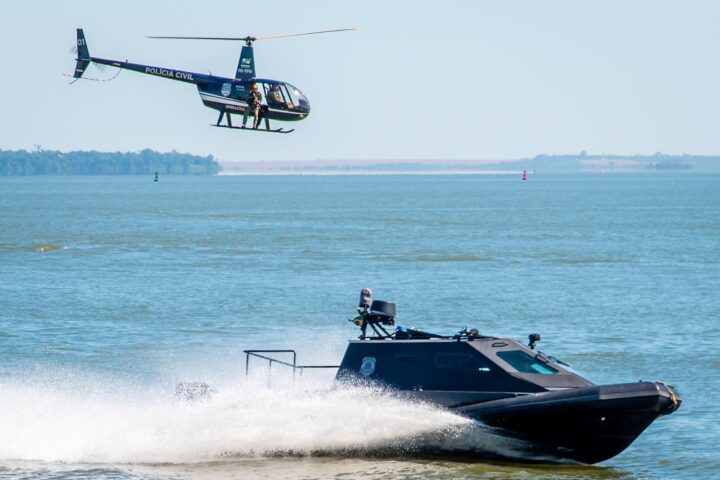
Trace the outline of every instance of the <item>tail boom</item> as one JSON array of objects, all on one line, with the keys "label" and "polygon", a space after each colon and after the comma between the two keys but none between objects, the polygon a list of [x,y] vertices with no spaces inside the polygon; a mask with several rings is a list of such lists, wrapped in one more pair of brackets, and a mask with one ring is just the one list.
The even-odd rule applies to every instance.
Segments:
[{"label": "tail boom", "polygon": [[212,78],[208,75],[162,67],[151,66],[95,57],[90,55],[83,29],[77,28],[77,50],[78,56],[76,60],[76,66],[73,76],[76,78],[81,78],[89,64],[93,62],[99,64],[106,65],[161,77],[168,78],[188,83],[197,84],[206,83]]},{"label": "tail boom", "polygon": [[115,67],[175,80],[195,84],[207,83],[210,79],[210,75],[201,74],[193,72],[185,71],[162,67],[131,63],[126,61],[120,61],[95,57],[91,57],[90,60],[96,63]]}]

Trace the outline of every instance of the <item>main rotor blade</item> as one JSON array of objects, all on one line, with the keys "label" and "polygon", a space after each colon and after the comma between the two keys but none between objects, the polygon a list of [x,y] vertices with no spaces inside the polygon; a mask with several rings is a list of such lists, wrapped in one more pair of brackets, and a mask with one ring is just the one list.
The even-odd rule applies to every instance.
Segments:
[{"label": "main rotor blade", "polygon": [[209,40],[232,41],[252,41],[299,36],[327,33],[350,31],[358,30],[354,28],[347,28],[341,29],[319,31],[293,34],[274,35],[257,37],[248,36],[244,37],[206,37],[184,36],[149,36],[146,38],[157,39],[170,39],[193,40]]},{"label": "main rotor blade", "polygon": [[320,31],[302,33],[294,34],[286,34],[266,36],[257,37],[256,39],[259,40],[271,39],[280,38],[300,36],[318,34],[339,32],[350,31],[356,31],[356,28],[343,28],[345,29],[340,29]]},{"label": "main rotor blade", "polygon": [[194,40],[214,40],[237,41],[245,41],[247,38],[233,37],[201,37],[179,36],[148,36],[145,38],[158,39],[171,39]]}]

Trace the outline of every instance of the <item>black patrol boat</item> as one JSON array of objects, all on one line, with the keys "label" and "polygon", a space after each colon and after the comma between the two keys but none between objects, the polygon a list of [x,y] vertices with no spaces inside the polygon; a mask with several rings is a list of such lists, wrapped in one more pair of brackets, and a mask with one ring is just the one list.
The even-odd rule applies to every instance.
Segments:
[{"label": "black patrol boat", "polygon": [[[536,454],[553,461],[569,460],[591,464],[604,461],[621,453],[659,416],[670,414],[679,408],[682,400],[673,387],[659,381],[596,385],[576,373],[565,363],[536,349],[540,334],[530,334],[528,346],[514,340],[482,335],[475,329],[464,329],[457,334],[446,336],[395,326],[395,304],[372,299],[370,289],[363,289],[357,310],[359,315],[352,321],[361,328],[360,338],[349,342],[336,377],[337,382],[365,382],[382,385],[409,397],[438,405],[458,414],[497,428],[504,435],[520,439]],[[268,357],[258,350],[245,352],[259,357],[299,369],[330,367],[297,365],[293,354],[293,363],[287,363]]]}]

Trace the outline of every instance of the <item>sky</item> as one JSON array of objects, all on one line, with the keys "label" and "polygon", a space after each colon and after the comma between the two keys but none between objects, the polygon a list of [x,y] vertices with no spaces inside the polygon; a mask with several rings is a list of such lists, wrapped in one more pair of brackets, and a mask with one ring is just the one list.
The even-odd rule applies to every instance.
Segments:
[{"label": "sky", "polygon": [[[225,1],[42,1],[4,2],[0,19],[2,66],[0,85],[0,150],[27,149],[135,151],[147,148],[214,156],[221,161],[325,160],[514,159],[545,153],[620,153],[720,154],[720,57],[719,1],[591,0],[345,1],[275,0],[271,2]],[[195,86],[124,70],[110,82],[81,81],[69,86],[74,63],[75,28],[83,27],[92,56],[232,77],[242,44],[151,40],[146,35],[238,36],[279,34],[354,27],[359,31],[257,42],[254,49],[258,76],[292,82],[308,96],[313,109],[308,119],[288,125],[297,129],[290,135],[271,135],[212,128],[218,113],[202,105]],[[87,78],[108,79],[116,73],[113,68],[87,69]]]}]

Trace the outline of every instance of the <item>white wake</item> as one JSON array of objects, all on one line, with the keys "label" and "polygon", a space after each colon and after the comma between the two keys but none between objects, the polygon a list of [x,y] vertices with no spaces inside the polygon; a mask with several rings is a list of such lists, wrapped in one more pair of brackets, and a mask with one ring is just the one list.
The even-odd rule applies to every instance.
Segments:
[{"label": "white wake", "polygon": [[514,444],[475,422],[429,405],[401,399],[381,390],[359,387],[301,386],[269,387],[253,381],[217,389],[208,399],[189,401],[176,398],[171,391],[165,392],[136,385],[109,385],[84,389],[81,382],[66,386],[6,381],[0,385],[0,460],[31,460],[72,462],[129,463],[188,463],[229,459],[246,456],[291,455],[376,455],[384,452],[407,455],[432,449],[490,452],[513,456]]}]

